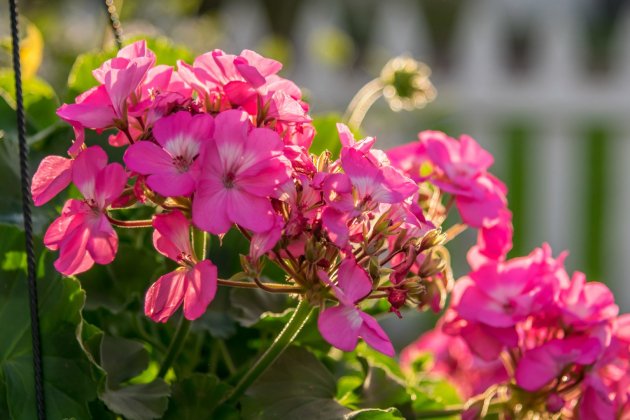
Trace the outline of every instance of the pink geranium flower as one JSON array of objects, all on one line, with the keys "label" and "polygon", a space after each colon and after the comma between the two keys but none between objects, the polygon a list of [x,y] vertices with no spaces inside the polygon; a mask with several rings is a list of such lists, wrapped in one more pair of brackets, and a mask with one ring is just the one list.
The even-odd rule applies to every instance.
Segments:
[{"label": "pink geranium flower", "polygon": [[124,158],[125,162],[130,169],[143,175],[147,175],[147,185],[157,193],[164,196],[183,196],[192,194],[195,188],[197,166],[196,159],[205,143],[209,141],[213,134],[214,122],[213,118],[206,114],[192,115],[188,112],[182,111],[160,119],[155,123],[152,131],[157,144],[150,141],[141,141],[134,144],[127,149]]},{"label": "pink geranium flower", "polygon": [[586,282],[586,277],[584,273],[579,272],[575,272],[573,276],[569,287],[561,291],[560,296],[560,305],[563,316],[564,322],[568,325],[581,330],[592,327],[604,322],[609,322],[618,315],[619,308],[615,303],[614,296],[608,287],[602,283],[596,282]]},{"label": "pink geranium flower", "polygon": [[408,346],[401,352],[400,363],[404,370],[412,370],[413,363],[427,354],[431,355],[432,359],[428,367],[430,374],[444,377],[452,381],[459,391],[462,397],[469,398],[481,393],[494,384],[510,379],[500,359],[495,358],[488,361],[481,359],[471,352],[467,344],[462,338],[445,334],[438,323],[435,329],[424,334],[417,340]]},{"label": "pink geranium flower", "polygon": [[583,365],[589,365],[595,362],[597,358],[602,352],[603,348],[599,340],[595,338],[586,336],[580,336],[561,339],[554,339],[534,349],[526,351],[516,367],[515,375],[517,384],[528,391],[534,391],[539,389],[561,374],[564,368],[572,364]]},{"label": "pink geranium flower", "polygon": [[348,258],[343,261],[339,267],[338,284],[333,284],[326,273],[322,271],[318,272],[320,279],[334,290],[335,295],[339,300],[339,305],[322,310],[318,319],[318,327],[322,337],[334,346],[344,351],[352,351],[356,346],[359,338],[363,338],[366,343],[378,351],[389,356],[394,356],[395,351],[388,337],[374,318],[359,309],[356,304],[370,293],[372,289],[372,282],[367,272],[352,259]]},{"label": "pink geranium flower", "polygon": [[234,223],[256,233],[266,232],[272,228],[275,222],[275,214],[270,199],[275,193],[278,187],[290,179],[291,168],[290,163],[282,153],[283,144],[278,134],[271,130],[263,128],[254,128],[248,118],[247,114],[241,111],[231,110],[219,114],[215,120],[215,130],[213,138],[207,145],[201,161],[201,172],[195,196],[193,200],[193,220],[196,226],[214,234],[225,234]]},{"label": "pink geranium flower", "polygon": [[72,169],[73,182],[85,197],[82,201],[71,199],[65,205],[61,215],[49,227],[44,238],[45,245],[52,250],[60,250],[59,258],[54,262],[57,270],[66,275],[74,275],[88,270],[94,263],[108,264],[113,260],[117,250],[118,238],[106,215],[106,210],[121,194],[126,184],[127,176],[122,166],[116,163],[108,164],[105,152],[97,145],[82,151],[75,160]]},{"label": "pink geranium flower", "polygon": [[[337,173],[329,175],[324,182],[323,186],[324,196],[328,204],[322,215],[322,221],[332,241],[340,247],[346,247],[350,233],[348,226],[349,221],[367,211],[373,211],[381,204],[391,204],[400,203],[417,192],[418,188],[415,182],[408,178],[392,167],[386,164],[380,165],[373,153],[369,149],[369,142],[359,144],[352,144],[347,148],[343,148],[341,156],[341,166],[345,173]],[[362,144],[368,145],[362,150]]]},{"label": "pink geranium flower", "polygon": [[215,296],[217,288],[217,267],[209,260],[198,261],[191,246],[190,233],[190,222],[179,210],[171,213],[155,216],[153,222],[155,229],[153,236],[153,242],[155,247],[160,253],[179,264],[177,269],[160,277],[147,291],[145,302],[145,314],[156,322],[166,322],[183,303],[183,312],[186,319],[193,320],[201,316]]},{"label": "pink geranium flower", "polygon": [[458,141],[440,132],[432,131],[425,131],[418,134],[422,149],[435,168],[431,176],[432,182],[444,191],[453,194],[456,199],[456,204],[464,222],[472,227],[481,227],[499,217],[502,210],[508,205],[505,196],[507,191],[504,185],[497,179],[488,173],[487,169],[493,164],[493,157],[486,151],[471,137],[464,135]]},{"label": "pink geranium flower", "polygon": [[[94,76],[100,84],[76,97],[74,104],[64,104],[56,111],[59,117],[73,125],[77,129],[89,128],[97,130],[114,127],[120,124],[126,125],[128,120],[127,115],[130,97],[134,96],[138,87],[156,60],[155,55],[147,47],[145,41],[139,41],[125,47],[119,51],[117,57],[108,60],[99,68],[93,71]],[[76,152],[83,142],[83,136],[78,136],[72,151]],[[133,103],[139,98],[133,98]]]}]

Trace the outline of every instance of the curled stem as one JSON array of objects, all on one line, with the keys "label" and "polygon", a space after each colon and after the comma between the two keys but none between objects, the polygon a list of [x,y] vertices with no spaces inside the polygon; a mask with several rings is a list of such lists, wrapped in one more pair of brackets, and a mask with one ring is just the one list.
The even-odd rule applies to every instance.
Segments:
[{"label": "curled stem", "polygon": [[234,403],[239,400],[252,383],[264,373],[278,358],[295,339],[301,330],[313,313],[313,307],[305,300],[301,300],[298,304],[290,319],[280,333],[259,359],[255,363],[240,380],[232,391],[223,402]]},{"label": "curled stem", "polygon": [[366,84],[358,91],[349,104],[344,117],[350,127],[357,129],[360,127],[365,116],[373,104],[382,96],[383,90],[383,83],[380,78],[376,78]]}]

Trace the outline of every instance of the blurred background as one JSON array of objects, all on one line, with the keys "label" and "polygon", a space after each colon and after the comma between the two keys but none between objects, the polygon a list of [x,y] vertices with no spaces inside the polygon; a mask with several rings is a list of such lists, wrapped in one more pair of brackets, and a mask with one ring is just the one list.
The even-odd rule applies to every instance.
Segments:
[{"label": "blurred background", "polygon": [[[294,80],[303,88],[315,114],[343,111],[360,86],[377,76],[385,63],[394,56],[407,53],[432,68],[432,79],[439,97],[422,110],[395,113],[382,99],[368,112],[362,131],[377,136],[381,149],[415,140],[418,130],[440,129],[453,136],[469,133],[497,158],[493,172],[507,183],[515,227],[515,255],[523,255],[546,240],[556,252],[569,249],[568,268],[586,271],[588,278],[609,284],[623,310],[630,310],[630,210],[630,0],[619,0],[310,0],[126,0],[116,2],[126,37],[142,34],[165,35],[198,54],[218,47],[235,54],[246,47],[285,62],[284,76]],[[76,55],[112,44],[104,0],[36,0],[20,2],[23,15],[40,29],[45,51],[38,73],[64,99],[68,74]],[[466,273],[464,250],[475,238],[470,233],[454,250],[456,275]],[[0,34],[8,35],[8,16],[5,1],[0,4]],[[392,322],[391,328],[409,328],[409,323]],[[0,65],[9,65],[6,47]]]}]

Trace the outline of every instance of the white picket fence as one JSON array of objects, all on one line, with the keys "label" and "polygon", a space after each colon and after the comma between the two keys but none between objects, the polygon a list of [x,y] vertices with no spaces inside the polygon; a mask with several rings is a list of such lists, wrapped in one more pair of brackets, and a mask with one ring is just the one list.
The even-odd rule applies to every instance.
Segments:
[{"label": "white picket fence", "polygon": [[[630,308],[630,226],[626,219],[630,212],[630,103],[630,13],[623,17],[615,38],[612,71],[604,77],[591,77],[584,67],[583,29],[576,11],[577,1],[469,0],[465,5],[454,40],[454,62],[448,75],[433,74],[439,94],[432,108],[443,110],[463,129],[496,155],[496,173],[506,173],[508,164],[501,129],[503,123],[515,118],[532,122],[533,136],[523,157],[527,165],[526,200],[527,228],[522,239],[530,248],[548,240],[556,250],[570,249],[569,267],[579,269],[586,257],[585,212],[589,199],[583,186],[588,178],[586,141],[580,131],[588,121],[596,120],[609,126],[613,137],[607,141],[606,182],[610,194],[606,197],[603,248],[604,278],[616,293],[618,301],[626,310]],[[315,112],[333,108],[343,110],[353,93],[372,76],[325,66],[309,49],[315,36],[339,22],[339,3],[333,0],[307,2],[299,17],[295,37],[296,66],[289,75],[310,90]],[[411,0],[391,0],[376,3],[380,9],[373,27],[372,55],[381,63],[391,56],[406,52],[429,63],[429,41],[416,2]],[[255,46],[268,32],[255,1],[231,1],[225,5],[222,15],[228,43],[225,47],[234,50]],[[533,29],[532,68],[526,73],[515,74],[507,70],[503,56],[506,23],[528,22]],[[382,139],[385,147],[413,139],[410,132],[422,129],[415,114],[385,117],[371,112],[365,125]]]}]

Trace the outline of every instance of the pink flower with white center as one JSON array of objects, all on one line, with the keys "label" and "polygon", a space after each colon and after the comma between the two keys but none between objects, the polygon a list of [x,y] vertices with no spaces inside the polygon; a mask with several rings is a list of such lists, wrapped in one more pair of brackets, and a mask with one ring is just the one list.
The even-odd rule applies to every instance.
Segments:
[{"label": "pink flower with white center", "polygon": [[59,156],[51,156],[46,157],[41,161],[37,170],[33,176],[31,187],[31,191],[35,205],[40,206],[49,201],[68,186],[72,180],[72,168],[73,160]]},{"label": "pink flower with white center", "polygon": [[179,210],[171,213],[155,216],[153,220],[154,231],[153,242],[156,249],[163,255],[179,264],[178,268],[171,272],[160,277],[148,290],[145,299],[145,314],[156,322],[166,322],[182,304],[184,317],[189,320],[195,320],[201,316],[215,296],[217,288],[217,267],[209,260],[198,261],[191,245],[190,230],[190,222]]},{"label": "pink flower with white center", "polygon": [[214,127],[214,121],[212,117],[206,114],[192,115],[184,110],[158,120],[153,126],[153,136],[158,144],[148,141],[141,141],[134,144],[127,149],[124,158],[126,165],[132,170],[143,175],[147,175],[147,185],[157,193],[166,197],[171,196],[186,196],[192,194],[195,188],[197,169],[197,157],[200,153],[203,145],[211,139]]},{"label": "pink flower with white center", "polygon": [[383,354],[394,357],[395,352],[389,338],[373,317],[360,310],[356,303],[366,297],[372,290],[372,282],[367,272],[352,259],[346,258],[340,265],[338,275],[338,285],[333,284],[327,274],[323,271],[318,272],[320,279],[332,288],[339,301],[339,305],[321,310],[318,320],[318,328],[323,338],[335,347],[345,351],[354,351],[359,338],[363,339],[367,344]]},{"label": "pink flower with white center", "polygon": [[127,176],[122,166],[116,163],[108,164],[105,152],[99,146],[93,146],[80,153],[75,160],[72,169],[73,182],[85,197],[83,201],[72,199],[65,204],[62,215],[51,224],[44,237],[44,243],[50,250],[59,250],[59,257],[55,262],[56,269],[66,275],[73,275],[86,271],[94,264],[109,264],[114,259],[118,244],[118,238],[106,215],[106,210],[121,194],[126,184]]},{"label": "pink flower with white center", "polygon": [[275,214],[270,199],[276,192],[279,186],[290,180],[291,164],[282,153],[283,144],[277,133],[265,128],[254,128],[245,112],[233,110],[220,113],[215,119],[215,129],[213,138],[207,145],[201,158],[201,171],[193,203],[193,221],[197,227],[217,235],[226,233],[233,223],[257,233],[267,232],[275,225]]}]

